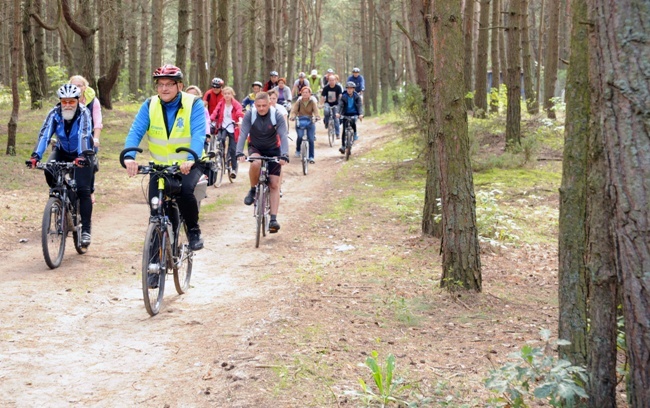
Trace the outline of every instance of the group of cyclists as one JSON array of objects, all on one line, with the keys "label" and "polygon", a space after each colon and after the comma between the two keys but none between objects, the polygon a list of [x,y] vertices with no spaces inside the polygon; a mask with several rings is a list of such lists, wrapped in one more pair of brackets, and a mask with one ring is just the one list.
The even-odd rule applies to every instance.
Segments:
[{"label": "group of cyclists", "polygon": [[[256,80],[251,86],[252,91],[239,103],[233,90],[219,77],[212,79],[210,89],[203,94],[199,87],[193,85],[184,90],[183,73],[177,66],[167,64],[155,70],[153,77],[156,93],[142,104],[126,137],[124,147],[138,147],[145,135],[152,160],[158,164],[180,163],[181,190],[176,199],[187,228],[189,247],[195,251],[204,248],[199,223],[199,209],[193,190],[206,171],[202,164],[194,162],[194,157],[186,152],[176,153],[177,147],[186,147],[199,154],[204,151],[209,139],[216,136],[220,142],[228,139],[232,170],[229,177],[237,178],[237,162],[245,161],[244,147],[248,141],[248,156],[270,156],[279,158],[277,163],[269,163],[270,211],[269,232],[276,233],[281,229],[277,217],[280,199],[281,167],[289,163],[288,120],[296,122],[296,128],[306,129],[309,141],[309,161],[314,163],[315,122],[320,120],[320,108],[324,109],[324,121],[326,129],[330,120],[334,120],[336,137],[340,138],[339,117],[363,117],[362,96],[366,85],[358,67],[354,68],[343,89],[338,76],[329,68],[322,78],[314,68],[308,76],[301,71],[291,89],[277,71],[272,71],[266,84]],[[86,158],[86,152],[98,150],[102,126],[101,106],[87,80],[77,74],[57,90],[59,102],[48,114],[39,133],[38,141],[28,162],[33,169],[43,159],[49,145],[54,144],[47,160],[74,161],[77,165],[75,173],[82,225],[81,244],[86,247],[91,244],[91,223],[95,174],[98,170],[96,155]],[[251,161],[249,172],[250,189],[243,201],[247,206],[253,203],[260,170],[260,160]],[[124,161],[127,173],[131,178],[139,172],[135,152],[128,152]],[[157,192],[157,180],[153,176],[149,182],[149,202]],[[46,171],[45,176],[49,186],[53,184],[52,175]],[[300,156],[300,140],[296,140],[296,156]],[[357,141],[356,123],[351,124]]]}]

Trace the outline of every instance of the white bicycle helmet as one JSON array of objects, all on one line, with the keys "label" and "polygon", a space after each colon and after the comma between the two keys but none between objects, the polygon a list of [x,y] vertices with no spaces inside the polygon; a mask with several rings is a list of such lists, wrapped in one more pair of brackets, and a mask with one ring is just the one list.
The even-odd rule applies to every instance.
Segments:
[{"label": "white bicycle helmet", "polygon": [[81,94],[80,90],[77,86],[70,84],[64,84],[59,88],[57,92],[57,97],[58,95],[59,99],[64,98],[74,98],[79,99]]}]

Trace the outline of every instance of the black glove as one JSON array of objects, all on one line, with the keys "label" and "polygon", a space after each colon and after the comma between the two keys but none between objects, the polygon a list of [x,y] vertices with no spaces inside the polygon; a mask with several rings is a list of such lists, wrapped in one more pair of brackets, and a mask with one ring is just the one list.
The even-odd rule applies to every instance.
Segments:
[{"label": "black glove", "polygon": [[88,160],[83,156],[78,156],[80,157],[75,158],[74,162],[77,167],[86,167],[88,164]]},{"label": "black glove", "polygon": [[287,163],[290,163],[289,157],[284,155],[283,155],[279,157],[279,160],[283,160]]},{"label": "black glove", "polygon": [[236,154],[236,159],[240,159],[238,158],[243,157],[247,156],[243,153],[240,153]]}]

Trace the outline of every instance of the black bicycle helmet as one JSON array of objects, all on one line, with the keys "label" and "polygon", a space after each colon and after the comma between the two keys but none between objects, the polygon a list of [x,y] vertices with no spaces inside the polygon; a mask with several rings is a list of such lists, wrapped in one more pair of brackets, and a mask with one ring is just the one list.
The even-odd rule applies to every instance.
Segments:
[{"label": "black bicycle helmet", "polygon": [[79,99],[81,94],[80,90],[77,86],[70,84],[63,84],[57,91],[57,95],[60,99],[63,98],[74,98]]},{"label": "black bicycle helmet", "polygon": [[183,74],[180,68],[170,64],[166,64],[154,70],[153,76],[154,80],[166,78],[171,79],[177,82],[182,82]]},{"label": "black bicycle helmet", "polygon": [[214,78],[213,78],[211,82],[211,86],[214,88],[220,88],[224,85],[224,81],[220,78],[216,77]]}]

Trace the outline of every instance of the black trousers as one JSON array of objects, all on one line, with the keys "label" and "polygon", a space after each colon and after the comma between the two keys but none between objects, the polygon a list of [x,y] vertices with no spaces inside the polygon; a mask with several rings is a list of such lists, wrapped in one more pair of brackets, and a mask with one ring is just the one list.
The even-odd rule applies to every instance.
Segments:
[{"label": "black trousers", "polygon": [[[77,187],[77,195],[80,201],[79,208],[82,225],[82,232],[91,232],[91,220],[93,207],[91,198],[91,194],[94,187],[94,166],[92,165],[85,167],[75,167],[74,173],[74,177]],[[75,160],[78,156],[77,152],[67,152],[55,147],[46,161],[65,161],[70,162]],[[49,172],[45,171],[45,177],[47,182],[50,187],[54,186],[56,181],[53,175]]]},{"label": "black trousers", "polygon": [[[194,192],[195,187],[203,173],[203,166],[197,163],[192,169],[189,174],[181,176],[182,180],[181,192],[176,198],[180,211],[188,230],[194,229],[199,227],[198,223],[199,213],[198,204]],[[149,204],[152,198],[158,196],[158,178],[151,176],[149,184]]]}]

